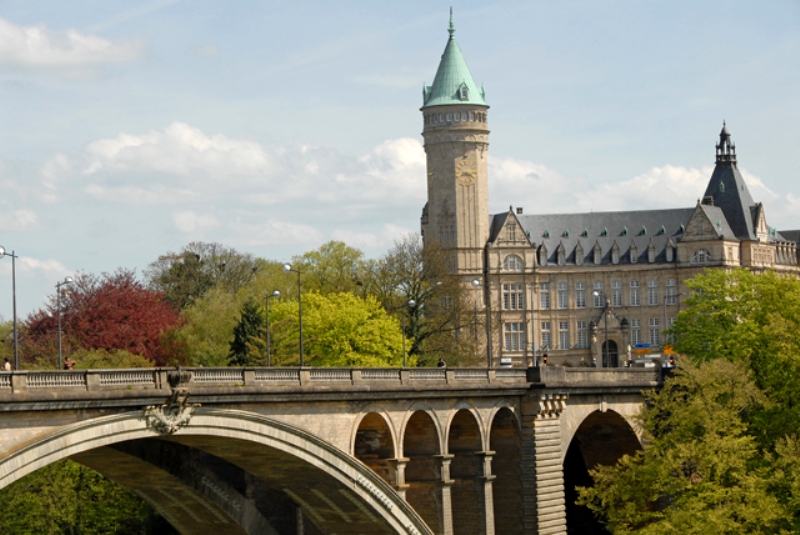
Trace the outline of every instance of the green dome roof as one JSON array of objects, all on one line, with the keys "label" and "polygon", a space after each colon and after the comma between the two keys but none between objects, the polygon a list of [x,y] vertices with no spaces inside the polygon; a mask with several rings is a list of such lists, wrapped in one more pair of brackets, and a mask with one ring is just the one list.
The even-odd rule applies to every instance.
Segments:
[{"label": "green dome roof", "polygon": [[423,86],[423,108],[444,105],[458,105],[469,104],[486,106],[484,87],[478,88],[474,81],[458,44],[454,37],[455,30],[452,23],[452,14],[448,31],[450,35],[434,80],[432,86]]}]

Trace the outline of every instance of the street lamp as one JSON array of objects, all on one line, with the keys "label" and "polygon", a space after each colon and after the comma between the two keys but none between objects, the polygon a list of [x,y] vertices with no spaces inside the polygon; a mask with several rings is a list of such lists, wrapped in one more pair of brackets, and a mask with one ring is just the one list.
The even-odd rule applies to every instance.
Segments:
[{"label": "street lamp", "polygon": [[8,254],[4,247],[0,246],[0,257],[9,256],[12,258],[12,302],[14,351],[14,369],[19,370],[18,336],[17,329],[16,300],[15,269],[15,261],[17,257],[14,253],[14,251]]},{"label": "street lamp", "polygon": [[[605,341],[601,352],[602,356],[602,367],[609,367],[608,329],[608,312],[609,302],[604,296],[604,321]],[[600,291],[594,290],[592,293],[593,297],[597,298],[603,295]]]},{"label": "street lamp", "polygon": [[266,295],[266,310],[265,314],[266,320],[266,338],[267,366],[270,367],[271,365],[271,339],[270,335],[269,314],[269,300],[272,298],[277,298],[281,295],[280,291],[276,290],[270,294]]},{"label": "street lamp", "polygon": [[[405,323],[406,309],[404,308],[401,316],[402,318],[402,339],[403,361],[403,368],[407,367],[406,337],[405,334]],[[409,299],[406,304],[410,308],[414,307],[417,303],[413,299]]]},{"label": "street lamp", "polygon": [[[674,297],[676,302],[672,304],[678,304],[679,297],[685,295],[682,293],[678,293],[672,296],[670,296],[665,294],[663,306],[664,310],[664,330],[667,330],[669,327],[668,322],[667,311],[668,297]],[[664,339],[665,344],[667,343],[666,335]]]},{"label": "street lamp", "polygon": [[302,308],[301,278],[301,271],[292,268],[291,264],[285,263],[283,266],[283,271],[287,273],[292,272],[297,273],[298,291],[299,317],[299,340],[300,362],[300,366],[304,367],[304,356],[303,333]]},{"label": "street lamp", "polygon": [[[486,318],[487,360],[487,367],[491,368],[493,363],[492,354],[491,332],[490,321],[490,309],[488,297],[488,293],[484,287],[484,305],[486,314]],[[471,282],[474,288],[482,287],[482,282],[478,279],[473,279]]]},{"label": "street lamp", "polygon": [[62,353],[62,331],[61,324],[62,320],[61,315],[61,299],[62,287],[73,283],[73,279],[70,277],[66,277],[63,282],[59,282],[56,284],[57,294],[58,338],[58,368],[59,370],[63,368]]}]

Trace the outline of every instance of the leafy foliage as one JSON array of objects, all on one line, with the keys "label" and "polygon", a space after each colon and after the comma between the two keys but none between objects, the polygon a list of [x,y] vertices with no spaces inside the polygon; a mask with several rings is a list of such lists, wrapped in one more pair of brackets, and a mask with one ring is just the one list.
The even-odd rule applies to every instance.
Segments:
[{"label": "leafy foliage", "polygon": [[144,274],[150,288],[165,295],[165,299],[177,310],[182,310],[204,296],[213,288],[219,287],[233,294],[253,280],[259,265],[250,254],[243,254],[217,243],[192,242],[177,253],[169,252],[150,264]]},{"label": "leafy foliage", "polygon": [[[171,348],[162,343],[162,335],[180,323],[180,317],[162,298],[161,294],[151,291],[137,280],[133,271],[120,269],[113,274],[104,274],[100,277],[85,273],[77,274],[74,282],[64,294],[61,301],[63,341],[66,355],[77,348],[90,349],[123,350],[140,355],[160,365],[165,364],[175,353],[175,348]],[[47,308],[31,315],[25,322],[25,347],[26,359],[37,361],[51,366],[56,352],[58,316],[57,304],[51,302]]]},{"label": "leafy foliage", "polygon": [[641,422],[647,447],[633,456],[624,456],[617,466],[600,466],[591,472],[596,486],[581,490],[580,502],[605,517],[612,532],[619,534],[637,533],[645,535],[683,533],[780,533],[786,526],[787,512],[778,499],[769,492],[771,477],[765,468],[759,466],[760,454],[754,438],[747,434],[746,415],[768,401],[752,381],[744,364],[717,359],[697,366],[688,361],[664,386],[662,392],[647,392],[649,408],[642,413]]}]

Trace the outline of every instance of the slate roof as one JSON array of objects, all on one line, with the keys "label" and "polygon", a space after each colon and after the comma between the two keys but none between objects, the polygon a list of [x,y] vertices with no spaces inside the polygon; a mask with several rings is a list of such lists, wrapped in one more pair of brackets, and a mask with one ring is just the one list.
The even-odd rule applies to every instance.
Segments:
[{"label": "slate roof", "polygon": [[[451,12],[450,26],[448,30],[450,35],[433,82],[432,86],[423,86],[423,109],[434,106],[447,105],[457,105],[472,104],[486,106],[484,87],[478,88],[475,83],[458,44],[454,37],[455,29],[453,25]],[[466,91],[461,91],[462,85]]]},{"label": "slate roof", "polygon": [[[576,251],[580,243],[584,264],[593,264],[593,248],[597,244],[601,247],[602,264],[612,264],[612,250],[615,243],[620,251],[619,264],[630,263],[631,246],[635,245],[637,263],[648,263],[648,249],[652,243],[655,248],[655,262],[666,262],[666,247],[669,242],[674,246],[695,209],[690,207],[677,209],[615,212],[600,212],[569,214],[522,215],[516,216],[531,242],[536,243],[538,250],[544,245],[548,254],[548,263],[556,264],[559,244],[564,247],[567,264],[576,265]],[[491,217],[491,240],[495,241],[506,219],[511,214],[507,212]],[[707,207],[714,216],[722,213],[712,207]]]},{"label": "slate roof", "polygon": [[778,231],[778,235],[785,241],[791,241],[796,243],[800,243],[800,230],[786,230],[782,231]]}]

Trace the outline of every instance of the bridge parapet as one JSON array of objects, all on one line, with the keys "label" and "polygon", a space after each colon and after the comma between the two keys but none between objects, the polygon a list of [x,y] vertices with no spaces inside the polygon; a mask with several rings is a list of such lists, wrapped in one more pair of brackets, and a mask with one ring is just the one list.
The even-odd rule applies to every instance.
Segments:
[{"label": "bridge parapet", "polygon": [[527,369],[527,380],[532,383],[540,383],[550,387],[583,387],[587,388],[600,387],[606,388],[613,387],[634,387],[651,388],[657,386],[661,380],[661,370],[656,368],[571,368],[560,366],[548,366],[544,367],[532,367]]},{"label": "bridge parapet", "polygon": [[25,371],[0,373],[0,395],[34,391],[83,390],[91,391],[114,390],[165,390],[179,385],[193,388],[241,386],[274,387],[298,387],[319,385],[356,386],[373,385],[377,387],[410,386],[424,387],[437,385],[512,384],[519,386],[525,385],[527,381],[525,369],[519,368],[488,369],[484,368],[300,368],[230,368],[170,368],[60,371]]}]

